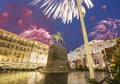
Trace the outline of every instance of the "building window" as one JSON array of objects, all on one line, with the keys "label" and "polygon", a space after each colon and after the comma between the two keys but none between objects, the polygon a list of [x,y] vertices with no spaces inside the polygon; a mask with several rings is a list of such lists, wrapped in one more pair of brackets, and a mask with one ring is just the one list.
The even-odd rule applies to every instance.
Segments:
[{"label": "building window", "polygon": [[0,47],[2,44],[3,43],[0,43]]},{"label": "building window", "polygon": [[39,53],[39,51],[36,52]]},{"label": "building window", "polygon": [[14,62],[14,59],[12,59],[12,62]]},{"label": "building window", "polygon": [[0,38],[2,36],[2,32],[0,32]]},{"label": "building window", "polygon": [[17,57],[19,58],[20,56],[18,53]]},{"label": "building window", "polygon": [[5,47],[5,43],[2,43],[2,46]]},{"label": "building window", "polygon": [[8,47],[8,44],[6,43],[5,42],[4,47]]},{"label": "building window", "polygon": [[24,56],[21,57],[24,58]]},{"label": "building window", "polygon": [[45,48],[43,48],[43,51],[45,51]]},{"label": "building window", "polygon": [[7,51],[4,52],[6,56],[8,53]]},{"label": "building window", "polygon": [[9,62],[9,59],[7,59],[7,62]]},{"label": "building window", "polygon": [[12,42],[16,42],[16,41],[13,37]]},{"label": "building window", "polygon": [[14,46],[15,45],[10,46],[13,48]]},{"label": "building window", "polygon": [[9,51],[9,55],[12,55],[12,52]]},{"label": "building window", "polygon": [[16,52],[14,52],[14,55],[16,55]]},{"label": "building window", "polygon": [[22,47],[20,47],[20,50],[22,50]]},{"label": "building window", "polygon": [[3,61],[4,61],[4,58],[0,59]]},{"label": "building window", "polygon": [[17,59],[16,62],[19,62]]},{"label": "building window", "polygon": [[16,46],[16,49],[18,49],[18,46]]},{"label": "building window", "polygon": [[2,53],[2,50],[0,50],[0,53]]},{"label": "building window", "polygon": [[29,49],[26,50],[29,51]]},{"label": "building window", "polygon": [[10,48],[10,44],[7,44],[7,48]]},{"label": "building window", "polygon": [[26,51],[26,48],[24,48],[24,51]]}]

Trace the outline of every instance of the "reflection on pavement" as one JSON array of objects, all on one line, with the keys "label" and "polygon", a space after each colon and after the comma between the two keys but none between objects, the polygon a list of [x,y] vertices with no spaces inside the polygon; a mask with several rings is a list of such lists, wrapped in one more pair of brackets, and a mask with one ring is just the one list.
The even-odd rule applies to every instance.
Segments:
[{"label": "reflection on pavement", "polygon": [[[3,72],[5,73],[0,73],[0,84],[90,84],[86,81],[85,76],[89,77],[89,72],[76,72],[66,73],[62,73],[46,74],[38,72],[11,72],[7,73]],[[97,72],[96,71],[95,76],[97,80],[101,80],[105,77],[105,73],[103,72]]]}]

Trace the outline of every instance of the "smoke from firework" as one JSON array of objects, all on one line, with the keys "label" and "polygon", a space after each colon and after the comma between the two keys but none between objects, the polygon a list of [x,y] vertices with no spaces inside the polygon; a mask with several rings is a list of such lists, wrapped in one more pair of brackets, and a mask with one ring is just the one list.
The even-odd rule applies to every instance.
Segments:
[{"label": "smoke from firework", "polygon": [[120,19],[114,19],[108,18],[104,20],[102,20],[99,22],[98,23],[94,28],[92,32],[89,33],[89,37],[94,37],[94,39],[101,40],[106,40],[114,38],[118,36],[119,36],[120,31],[119,33],[120,27]]},{"label": "smoke from firework", "polygon": [[37,29],[37,27],[32,25],[29,29],[30,30],[24,30],[24,32],[20,34],[21,36],[31,39],[36,40],[42,42],[46,44],[50,44],[49,45],[52,43],[51,36],[47,30],[46,32],[46,30],[41,28]]}]

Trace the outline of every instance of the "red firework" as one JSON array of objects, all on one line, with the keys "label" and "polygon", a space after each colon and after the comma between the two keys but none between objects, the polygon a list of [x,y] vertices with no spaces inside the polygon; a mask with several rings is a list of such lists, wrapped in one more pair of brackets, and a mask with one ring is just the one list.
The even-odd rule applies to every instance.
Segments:
[{"label": "red firework", "polygon": [[3,18],[4,17],[8,17],[8,13],[7,12],[3,12],[5,13],[2,13]]},{"label": "red firework", "polygon": [[119,36],[120,26],[120,20],[118,19],[114,19],[108,18],[104,20],[102,20],[99,22],[98,23],[94,28],[92,32],[89,33],[90,38],[91,37],[94,37],[94,39],[103,40],[111,39],[116,37]]},{"label": "red firework", "polygon": [[103,5],[101,6],[102,10],[106,10],[107,6],[108,5]]},{"label": "red firework", "polygon": [[93,23],[95,20],[95,16],[91,16],[90,18]]},{"label": "red firework", "polygon": [[22,26],[23,25],[23,21],[24,20],[20,19],[18,20],[18,24]]},{"label": "red firework", "polygon": [[24,32],[20,34],[21,36],[32,39],[42,42],[46,44],[50,44],[49,45],[52,43],[51,36],[49,33],[49,32],[42,28],[39,28],[39,29],[35,26],[31,25],[31,26],[28,30],[24,30]]},{"label": "red firework", "polygon": [[25,14],[23,15],[27,17],[28,16],[32,16],[33,13],[32,10],[28,9],[29,8],[24,8],[23,13]]}]

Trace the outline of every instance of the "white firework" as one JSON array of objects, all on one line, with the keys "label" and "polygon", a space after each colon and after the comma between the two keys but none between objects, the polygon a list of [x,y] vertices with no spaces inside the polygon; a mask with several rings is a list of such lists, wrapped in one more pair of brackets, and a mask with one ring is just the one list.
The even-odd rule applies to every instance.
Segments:
[{"label": "white firework", "polygon": [[33,0],[33,1],[28,4],[30,4],[35,5],[41,1],[42,0]]},{"label": "white firework", "polygon": [[[71,23],[73,18],[76,18],[79,19],[79,11],[78,11],[78,7],[77,7],[77,0],[45,0],[45,1],[43,1],[43,4],[40,6],[40,8],[46,8],[43,11],[44,14],[47,15],[47,18],[49,18],[52,15],[53,16],[53,19],[59,19],[59,18],[62,19],[62,22],[65,24],[65,23]],[[85,7],[81,3],[85,3],[88,8],[88,9],[93,7],[93,4],[91,0],[81,0],[81,3],[80,3],[81,4],[81,8],[82,8],[82,13],[86,14],[86,10],[85,9]],[[42,0],[33,0],[30,4],[32,4],[32,5],[36,5],[37,3],[42,2]]]}]

